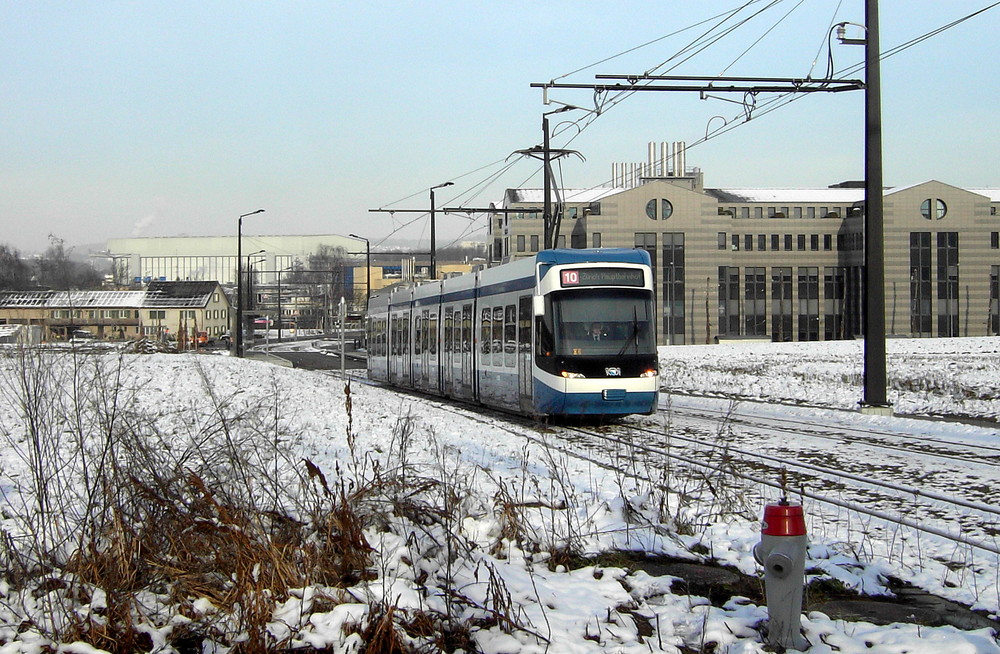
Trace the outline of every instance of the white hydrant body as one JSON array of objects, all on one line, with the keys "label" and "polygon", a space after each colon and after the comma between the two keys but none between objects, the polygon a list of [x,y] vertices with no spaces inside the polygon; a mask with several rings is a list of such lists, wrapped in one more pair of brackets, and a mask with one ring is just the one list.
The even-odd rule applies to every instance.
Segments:
[{"label": "white hydrant body", "polygon": [[804,573],[807,538],[803,513],[801,505],[791,505],[784,501],[766,506],[761,531],[761,542],[754,547],[754,558],[763,566],[768,614],[768,644],[785,648],[804,649],[810,645],[801,634],[800,627],[804,581]]}]

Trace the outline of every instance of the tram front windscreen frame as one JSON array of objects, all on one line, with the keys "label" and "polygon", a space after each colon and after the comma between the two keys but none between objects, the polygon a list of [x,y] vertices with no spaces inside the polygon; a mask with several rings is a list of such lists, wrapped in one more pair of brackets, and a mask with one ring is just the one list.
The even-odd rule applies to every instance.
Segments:
[{"label": "tram front windscreen frame", "polygon": [[570,369],[588,376],[600,376],[601,366],[610,359],[621,360],[623,376],[635,376],[645,371],[656,358],[655,317],[652,298],[648,290],[591,287],[583,289],[564,290],[549,294],[546,298],[546,313],[539,333],[538,366],[555,373]]}]

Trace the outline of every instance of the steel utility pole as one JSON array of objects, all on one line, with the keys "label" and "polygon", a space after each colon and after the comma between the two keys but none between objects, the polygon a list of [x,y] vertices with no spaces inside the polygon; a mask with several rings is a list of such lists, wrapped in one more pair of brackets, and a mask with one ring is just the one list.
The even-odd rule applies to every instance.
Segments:
[{"label": "steel utility pole", "polygon": [[864,318],[864,362],[862,412],[891,416],[892,410],[887,398],[887,370],[886,361],[884,245],[882,139],[880,90],[880,61],[878,7],[878,0],[865,0],[865,25],[861,27],[866,31],[863,39],[845,39],[846,22],[838,25],[838,38],[841,43],[851,45],[863,45],[865,50],[865,188],[863,291],[865,295]]},{"label": "steel utility pole", "polygon": [[437,271],[436,260],[436,235],[435,231],[436,227],[435,198],[435,189],[441,188],[453,185],[453,182],[450,181],[430,187],[430,192],[430,279],[437,279],[436,269]]},{"label": "steel utility pole", "polygon": [[[866,0],[866,39],[843,39],[844,22],[838,26],[838,37],[843,44],[865,44],[865,81],[846,79],[822,79],[666,76],[644,74],[636,75],[597,75],[597,79],[622,79],[625,83],[593,84],[531,83],[532,87],[544,89],[561,88],[589,89],[599,93],[610,91],[674,91],[708,93],[738,92],[753,95],[766,92],[786,93],[838,92],[865,89],[865,251],[864,280],[865,308],[864,397],[861,403],[863,412],[891,414],[891,408],[886,399],[884,250],[882,194],[881,125],[877,0]],[[651,80],[667,84],[650,84]]]},{"label": "steel utility pole", "polygon": [[891,414],[891,406],[888,402],[886,390],[887,384],[885,330],[884,247],[881,108],[880,97],[880,64],[878,10],[877,0],[866,0],[865,89],[865,111],[866,129],[865,152],[865,241],[866,309],[864,393],[863,410],[883,414]]},{"label": "steel utility pole", "polygon": [[572,150],[558,149],[553,150],[550,146],[550,131],[547,116],[579,108],[572,105],[565,105],[555,110],[542,113],[543,142],[540,149],[536,146],[530,149],[517,151],[516,153],[542,159],[543,165],[543,248],[547,250],[557,245],[560,225],[560,216],[554,214],[552,208],[551,160],[570,154],[575,154],[583,159],[580,153]]}]

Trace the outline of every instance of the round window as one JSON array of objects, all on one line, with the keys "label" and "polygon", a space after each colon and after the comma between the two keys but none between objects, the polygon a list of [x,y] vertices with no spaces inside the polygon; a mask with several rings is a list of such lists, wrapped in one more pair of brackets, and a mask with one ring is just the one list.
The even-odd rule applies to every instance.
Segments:
[{"label": "round window", "polygon": [[[666,199],[662,199],[659,201],[660,207],[660,220],[667,220],[672,215],[673,209],[672,203]],[[646,214],[649,219],[653,220],[657,220],[657,200],[654,199],[647,202],[645,209]]]},{"label": "round window", "polygon": [[921,204],[921,215],[928,220],[940,220],[947,214],[947,206],[941,199],[926,199]]}]

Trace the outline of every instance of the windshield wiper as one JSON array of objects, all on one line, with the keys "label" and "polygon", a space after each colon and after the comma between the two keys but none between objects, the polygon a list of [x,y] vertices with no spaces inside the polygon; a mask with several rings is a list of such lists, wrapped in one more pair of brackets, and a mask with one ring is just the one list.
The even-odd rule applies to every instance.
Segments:
[{"label": "windshield wiper", "polygon": [[622,356],[632,342],[635,346],[635,353],[638,354],[638,347],[639,325],[637,318],[637,310],[635,306],[633,306],[633,327],[632,334],[624,344],[616,356]]}]

